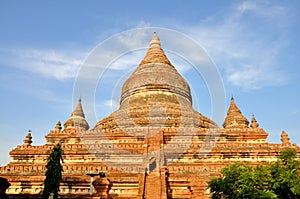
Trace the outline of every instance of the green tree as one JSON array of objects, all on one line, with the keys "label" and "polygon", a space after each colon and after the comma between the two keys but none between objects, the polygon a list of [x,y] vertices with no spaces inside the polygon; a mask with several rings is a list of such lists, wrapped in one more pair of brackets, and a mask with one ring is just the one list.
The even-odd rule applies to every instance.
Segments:
[{"label": "green tree", "polygon": [[275,180],[273,184],[273,188],[276,194],[277,194],[279,198],[290,199],[296,199],[300,198],[300,162],[297,158],[297,152],[294,150],[290,149],[282,152],[279,157],[279,160],[274,164],[270,168],[272,176]]},{"label": "green tree", "polygon": [[0,177],[0,199],[7,199],[9,198],[6,194],[5,192],[8,187],[9,189],[10,184],[11,185],[6,178],[4,178]]},{"label": "green tree", "polygon": [[48,199],[48,198],[51,192],[52,193],[54,194],[54,198],[58,198],[58,196],[59,186],[62,179],[62,173],[63,169],[61,163],[63,161],[62,157],[63,153],[63,151],[60,144],[57,144],[53,149],[50,154],[47,160],[46,170],[47,169],[46,174],[45,172],[46,177],[44,181],[44,185],[43,196],[44,198]]},{"label": "green tree", "polygon": [[294,150],[286,150],[281,153],[277,162],[272,164],[262,165],[254,167],[247,164],[234,164],[227,167],[222,170],[221,173],[223,177],[214,179],[209,182],[209,187],[212,193],[212,199],[218,199],[224,198],[231,199],[236,199],[241,198],[248,199],[270,199],[274,198],[285,199],[300,199],[300,162],[296,159],[297,152]]},{"label": "green tree", "polygon": [[269,199],[276,198],[276,194],[272,190],[270,184],[271,174],[265,166],[253,167],[247,164],[246,165],[240,164],[233,164],[228,167],[224,168],[221,173],[225,177],[211,180],[209,183],[209,186],[213,194],[212,197],[214,199],[219,199],[223,198],[236,199],[242,198],[247,199],[259,198],[260,199]]}]

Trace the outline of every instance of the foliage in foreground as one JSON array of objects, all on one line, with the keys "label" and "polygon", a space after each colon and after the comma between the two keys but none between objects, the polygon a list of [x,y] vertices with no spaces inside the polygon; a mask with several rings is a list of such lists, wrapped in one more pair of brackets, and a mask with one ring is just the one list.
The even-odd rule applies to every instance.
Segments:
[{"label": "foliage in foreground", "polygon": [[62,179],[62,173],[63,169],[61,163],[62,159],[63,151],[60,144],[57,144],[53,149],[51,153],[48,158],[46,168],[47,170],[45,174],[46,176],[44,183],[43,198],[48,198],[51,192],[52,193],[54,194],[54,198],[58,198],[58,196],[59,186]]},{"label": "foliage in foreground", "polygon": [[5,192],[8,187],[9,189],[10,184],[11,185],[6,178],[4,178],[0,177],[0,199],[7,199],[9,198],[6,194]]},{"label": "foliage in foreground", "polygon": [[293,148],[282,152],[276,162],[272,164],[264,165],[254,167],[250,165],[240,164],[234,164],[223,169],[222,172],[223,177],[214,179],[209,182],[209,187],[212,193],[212,199],[241,199],[239,198],[248,199],[300,199],[300,161],[296,159],[297,153]]}]

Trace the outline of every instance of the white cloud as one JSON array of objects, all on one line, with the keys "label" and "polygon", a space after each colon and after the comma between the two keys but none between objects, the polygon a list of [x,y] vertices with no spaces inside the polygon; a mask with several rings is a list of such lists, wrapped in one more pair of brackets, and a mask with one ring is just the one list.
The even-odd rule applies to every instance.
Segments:
[{"label": "white cloud", "polygon": [[10,65],[25,70],[38,74],[42,75],[48,78],[55,78],[59,80],[62,80],[76,77],[78,71],[84,57],[84,53],[82,52],[79,53],[73,52],[55,50],[51,50],[29,49],[24,48],[16,50],[11,50],[6,54],[11,54],[11,59],[5,61]]},{"label": "white cloud", "polygon": [[[286,77],[282,77],[282,74],[275,72],[270,73],[269,69],[257,69],[251,66],[252,67],[247,68],[247,67],[242,70],[239,70],[230,74],[228,74],[227,79],[229,82],[236,86],[243,88],[244,90],[248,90],[259,89],[265,86],[267,86],[277,84],[281,84],[285,82],[286,80],[287,82]],[[263,81],[263,85],[258,84]]]},{"label": "white cloud", "polygon": [[[252,14],[256,15],[260,17],[263,17],[263,20],[269,20],[275,22],[281,19],[286,19],[288,12],[288,10],[286,6],[273,4],[272,2],[266,1],[253,1],[247,0],[245,1],[244,1],[239,4],[235,5],[234,9],[237,10],[237,14],[241,14],[242,15],[247,13],[248,12]],[[278,18],[278,16],[284,17],[282,18]],[[280,23],[284,22],[285,24],[285,21],[281,21]]]},{"label": "white cloud", "polygon": [[256,9],[257,8],[256,6],[256,2],[254,1],[245,1],[241,3],[236,6],[237,10],[238,10],[243,13],[243,12]]},{"label": "white cloud", "polygon": [[117,39],[120,43],[120,45],[124,45],[126,48],[131,49],[137,48],[135,47],[138,46],[145,46],[146,43],[147,45],[150,40],[149,35],[152,35],[146,30],[141,29],[138,31],[130,32],[123,32],[126,34],[121,34],[117,36]]},{"label": "white cloud", "polygon": [[280,5],[272,5],[259,1],[245,1],[233,6],[225,16],[218,16],[212,17],[208,23],[202,24],[195,24],[188,26],[177,27],[199,42],[206,50],[217,65],[223,72],[223,77],[228,83],[246,90],[257,89],[267,86],[281,84],[288,81],[288,77],[280,67],[278,56],[283,52],[285,47],[289,41],[286,35],[289,18],[288,8]]},{"label": "white cloud", "polygon": [[[247,0],[233,5],[227,12],[221,16],[208,16],[209,20],[191,25],[182,25],[175,24],[176,29],[180,30],[184,33],[189,35],[205,48],[213,60],[222,71],[224,79],[229,83],[247,90],[260,88],[276,84],[281,84],[289,79],[281,70],[277,58],[283,50],[288,40],[285,34],[288,23],[289,16],[289,12],[286,6],[272,4],[267,1],[249,1]],[[93,56],[88,63],[83,63],[90,69],[97,67],[121,71],[127,70],[137,66],[144,55],[145,49],[141,49],[148,45],[152,33],[149,33],[149,29],[142,30],[131,34],[122,34],[116,37],[116,40],[100,44]],[[55,78],[61,80],[76,77],[82,63],[88,52],[71,52],[60,50],[21,49],[21,50],[14,51],[15,57],[12,62],[20,68],[49,77]],[[181,62],[177,67],[178,60],[173,58],[175,66],[182,72],[189,70],[190,66]],[[137,23],[137,27],[144,27],[152,25],[148,22],[141,21]],[[131,50],[125,55],[118,54],[120,46],[124,49]],[[193,60],[201,59],[204,57],[195,54],[191,48],[190,56],[196,58]],[[176,41],[174,45],[179,45],[181,41]],[[172,62],[172,57],[176,58],[175,54],[170,56]],[[94,73],[96,79],[100,74]],[[142,47],[139,49],[132,49],[138,46]],[[206,60],[198,60],[199,64]],[[164,42],[162,39],[162,46],[164,49]],[[88,76],[92,79],[92,75]]]},{"label": "white cloud", "polygon": [[148,22],[144,21],[140,21],[136,24],[136,28],[140,28],[151,27],[151,24]]},{"label": "white cloud", "polygon": [[144,50],[135,50],[137,51],[133,51],[118,58],[109,66],[110,69],[119,70],[125,70],[129,69],[136,68],[140,61],[142,60],[145,53]]}]

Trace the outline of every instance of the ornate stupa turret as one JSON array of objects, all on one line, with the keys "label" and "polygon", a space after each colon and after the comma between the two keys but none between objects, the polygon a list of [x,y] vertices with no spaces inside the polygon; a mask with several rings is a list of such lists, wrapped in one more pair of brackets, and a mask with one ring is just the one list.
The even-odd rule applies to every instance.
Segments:
[{"label": "ornate stupa turret", "polygon": [[186,105],[191,106],[192,102],[192,99],[189,85],[177,71],[165,54],[161,46],[160,41],[156,33],[154,33],[150,42],[150,45],[145,56],[136,69],[124,84],[122,88],[122,92],[120,102],[121,108],[142,103],[145,104],[160,101],[158,102],[177,103],[180,101],[181,105]]},{"label": "ornate stupa turret", "polygon": [[258,124],[256,119],[255,118],[253,114],[250,126],[252,128],[258,128],[259,126],[259,124]]},{"label": "ornate stupa turret", "polygon": [[55,127],[55,130],[61,131],[62,129],[61,123],[62,122],[58,121]]},{"label": "ornate stupa turret", "polygon": [[234,128],[238,127],[243,128],[248,128],[249,121],[247,119],[241,112],[240,110],[235,103],[234,99],[232,96],[230,106],[228,110],[227,115],[223,124],[224,129],[225,128],[229,128],[234,127]]},{"label": "ornate stupa turret", "polygon": [[31,146],[32,142],[32,136],[30,132],[32,131],[29,131],[29,132],[26,136],[24,140],[24,144],[23,145],[27,146]]},{"label": "ornate stupa turret", "polygon": [[291,143],[287,133],[284,131],[282,131],[281,137],[282,145],[287,146],[291,145]]},{"label": "ornate stupa turret", "polygon": [[72,113],[70,117],[64,124],[64,129],[75,128],[86,130],[90,129],[89,128],[89,125],[85,119],[85,117],[82,106],[81,101],[81,99],[80,98],[76,107]]}]

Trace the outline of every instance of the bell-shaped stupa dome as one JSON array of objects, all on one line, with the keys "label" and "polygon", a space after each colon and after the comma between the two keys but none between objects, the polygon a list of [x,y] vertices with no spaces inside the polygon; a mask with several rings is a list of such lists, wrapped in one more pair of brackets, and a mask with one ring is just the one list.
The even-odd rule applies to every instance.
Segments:
[{"label": "bell-shaped stupa dome", "polygon": [[[192,99],[189,85],[177,71],[168,59],[160,45],[160,41],[156,33],[154,33],[150,42],[150,46],[144,58],[136,69],[124,84],[122,88],[122,92],[120,102],[121,108],[129,106],[136,104],[148,102],[150,103],[155,101],[166,102],[170,103],[174,102],[176,103],[180,102],[182,106],[183,105],[192,105]],[[164,97],[166,96],[174,96],[172,97]]]},{"label": "bell-shaped stupa dome", "polygon": [[[178,145],[173,145],[179,140],[192,140],[194,134],[199,138],[205,137],[209,130],[218,129],[217,125],[211,120],[193,109],[192,104],[192,99],[189,85],[177,71],[165,54],[160,45],[160,41],[155,32],[151,40],[150,45],[145,56],[135,70],[123,85],[120,103],[120,108],[107,117],[97,122],[94,128],[89,133],[85,134],[86,140],[99,140],[99,143],[105,139],[112,140],[117,140],[118,144],[111,150],[119,150],[118,154],[124,152],[129,152],[129,157],[125,160],[126,164],[122,163],[124,165],[134,165],[142,168],[149,163],[151,155],[161,160],[158,164],[161,166],[165,164],[166,159],[157,157],[161,155],[174,157],[179,157],[182,152],[188,150],[190,144]],[[119,166],[121,160],[112,160],[111,158],[108,160],[111,165]],[[107,154],[107,149],[99,147],[97,154]],[[134,156],[138,154],[146,154],[141,156]]]}]

